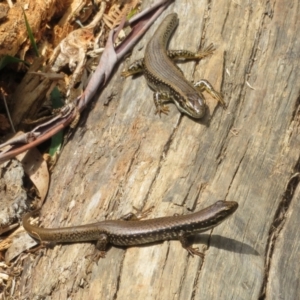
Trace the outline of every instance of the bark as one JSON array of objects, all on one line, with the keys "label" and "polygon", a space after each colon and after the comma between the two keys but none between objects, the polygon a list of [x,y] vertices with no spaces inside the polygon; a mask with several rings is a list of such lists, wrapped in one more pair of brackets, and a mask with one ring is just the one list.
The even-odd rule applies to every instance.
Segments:
[{"label": "bark", "polygon": [[[24,260],[24,269],[17,292],[22,298],[73,299],[209,299],[295,299],[300,287],[294,274],[299,274],[299,235],[297,226],[299,211],[299,145],[299,62],[300,44],[296,42],[300,26],[298,1],[267,1],[247,2],[193,0],[188,2],[177,1],[167,9],[135,48],[131,57],[117,69],[109,84],[95,102],[89,113],[84,113],[74,135],[64,149],[54,170],[50,191],[42,212],[42,227],[70,226],[117,218],[132,210],[133,206],[140,208],[156,207],[150,217],[166,216],[203,208],[220,199],[237,201],[240,207],[233,216],[215,229],[196,238],[195,244],[206,251],[204,260],[189,256],[177,240],[144,247],[111,248],[105,258],[96,263],[90,261],[89,254],[93,254],[94,245],[90,243],[59,245],[46,251],[44,257],[31,256]],[[170,115],[159,118],[156,114],[151,92],[143,77],[121,79],[120,73],[132,61],[143,56],[145,45],[162,19],[170,12],[178,12],[180,24],[171,41],[170,48],[196,50],[213,42],[217,49],[214,55],[198,63],[189,62],[180,66],[189,80],[208,79],[217,90],[222,90],[228,108],[224,111],[210,96],[206,97],[209,108],[205,117],[198,122],[180,114],[174,105],[170,103]],[[147,7],[151,1],[144,1],[143,6]]]}]

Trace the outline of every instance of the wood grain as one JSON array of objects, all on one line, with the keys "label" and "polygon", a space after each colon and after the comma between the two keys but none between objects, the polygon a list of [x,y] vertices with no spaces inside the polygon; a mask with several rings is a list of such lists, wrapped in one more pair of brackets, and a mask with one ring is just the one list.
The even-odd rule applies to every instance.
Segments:
[{"label": "wood grain", "polygon": [[[177,1],[168,8],[135,48],[129,60],[121,65],[88,114],[84,114],[80,125],[62,153],[52,177],[51,188],[43,210],[43,227],[54,227],[88,223],[106,219],[115,219],[132,210],[133,205],[140,208],[156,207],[150,217],[165,216],[205,207],[220,199],[239,201],[239,209],[230,219],[213,230],[196,238],[196,244],[205,250],[205,260],[190,257],[177,240],[147,247],[111,248],[106,258],[94,263],[86,256],[93,253],[94,245],[87,243],[58,246],[49,250],[39,259],[31,257],[24,261],[24,270],[18,292],[25,298],[46,297],[53,299],[171,299],[292,299],[300,293],[300,286],[293,274],[299,274],[299,244],[297,218],[299,207],[299,176],[292,177],[300,170],[299,157],[299,61],[300,45],[297,41],[300,28],[299,5],[285,1],[236,2],[232,1]],[[151,92],[143,77],[121,79],[120,72],[133,60],[142,57],[145,45],[164,16],[171,12],[178,12],[180,23],[169,48],[196,50],[213,42],[217,49],[213,56],[196,64],[192,62],[180,65],[189,80],[207,79],[223,94],[228,107],[226,111],[219,107],[214,99],[207,96],[208,112],[200,123],[180,114],[174,105],[170,105],[170,115],[159,118],[156,114]],[[104,104],[112,93],[118,93],[105,107]],[[143,6],[147,7],[151,1],[144,1]]]}]

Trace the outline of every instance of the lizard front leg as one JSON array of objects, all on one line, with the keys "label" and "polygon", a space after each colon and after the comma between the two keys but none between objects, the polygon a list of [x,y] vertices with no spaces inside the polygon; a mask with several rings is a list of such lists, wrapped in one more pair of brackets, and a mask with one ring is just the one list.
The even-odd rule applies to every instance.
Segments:
[{"label": "lizard front leg", "polygon": [[205,91],[209,93],[213,98],[220,102],[223,107],[225,108],[226,106],[226,104],[222,97],[221,93],[217,92],[210,83],[206,80],[201,80],[197,82],[193,85],[198,89],[199,89],[201,93]]},{"label": "lizard front leg", "polygon": [[181,232],[179,235],[179,240],[181,243],[182,247],[188,251],[191,256],[197,255],[203,259],[204,258],[204,254],[201,252],[200,252],[198,247],[195,247],[195,248],[191,246],[188,240],[188,237],[183,233],[185,232]]},{"label": "lizard front leg", "polygon": [[153,95],[153,99],[156,107],[156,111],[155,114],[159,114],[160,118],[161,117],[161,113],[163,113],[167,115],[169,112],[169,108],[165,103],[172,101],[169,94],[165,92],[155,92]]},{"label": "lizard front leg", "polygon": [[174,60],[199,60],[204,58],[210,55],[212,55],[215,49],[214,45],[212,44],[209,45],[209,46],[198,52],[193,52],[185,50],[168,50],[167,53],[168,57]]}]

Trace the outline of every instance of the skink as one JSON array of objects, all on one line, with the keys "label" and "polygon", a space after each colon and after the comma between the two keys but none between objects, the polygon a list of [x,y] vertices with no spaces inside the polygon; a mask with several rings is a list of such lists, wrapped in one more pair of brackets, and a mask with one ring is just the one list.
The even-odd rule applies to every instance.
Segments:
[{"label": "skink", "polygon": [[132,246],[173,239],[179,239],[183,247],[192,255],[202,256],[202,253],[198,251],[198,248],[192,248],[189,244],[187,238],[194,234],[206,231],[218,225],[235,212],[238,207],[238,202],[218,201],[216,203],[198,212],[192,214],[158,218],[138,221],[108,220],[85,225],[50,229],[46,228],[41,228],[30,224],[29,220],[36,212],[27,213],[23,218],[23,227],[32,237],[41,241],[50,241],[64,243],[90,241],[97,241],[96,247],[102,252],[100,256],[104,257],[108,244],[119,246]]},{"label": "skink", "polygon": [[126,77],[143,71],[149,86],[155,91],[153,95],[154,102],[156,106],[156,112],[160,115],[163,113],[168,114],[169,110],[165,103],[172,101],[180,111],[194,118],[202,118],[205,112],[205,100],[202,94],[203,90],[209,93],[225,107],[225,103],[220,93],[215,90],[209,82],[205,80],[201,80],[194,84],[186,80],[181,70],[178,66],[173,63],[172,59],[196,59],[198,60],[212,54],[214,50],[214,45],[210,45],[202,51],[195,53],[184,50],[167,50],[167,45],[172,33],[178,25],[178,17],[176,13],[171,13],[162,22],[149,42],[146,47],[144,58],[137,60],[129,67],[127,71],[122,72],[122,76]]}]

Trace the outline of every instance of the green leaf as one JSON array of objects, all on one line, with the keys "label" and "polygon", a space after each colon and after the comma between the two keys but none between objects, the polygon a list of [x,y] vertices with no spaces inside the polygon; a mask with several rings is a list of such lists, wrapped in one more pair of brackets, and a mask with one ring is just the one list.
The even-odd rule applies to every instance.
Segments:
[{"label": "green leaf", "polygon": [[126,18],[128,20],[130,20],[133,16],[137,14],[138,10],[139,9],[134,8],[136,9],[131,9]]},{"label": "green leaf", "polygon": [[29,25],[27,17],[23,8],[22,8],[24,16],[26,27],[28,34],[31,44],[35,51],[36,56],[39,57],[39,54],[37,46],[31,29],[30,25]]},{"label": "green leaf", "polygon": [[52,107],[55,109],[57,109],[63,106],[64,104],[63,100],[62,102],[62,97],[60,92],[57,87],[54,87],[50,94],[50,99],[52,103]]},{"label": "green leaf", "polygon": [[[57,133],[51,138],[51,143],[49,151],[50,156],[53,157],[57,151],[58,152],[59,152],[63,143],[63,130],[62,130]],[[52,107],[55,109],[62,107],[64,104],[60,93],[57,87],[55,87],[50,94],[50,98],[52,103]]]},{"label": "green leaf", "polygon": [[21,63],[19,62],[26,64],[28,66],[29,66],[31,65],[27,62],[18,58],[8,55],[3,56],[0,60],[0,70],[4,69],[6,65],[8,65],[14,63]]}]

